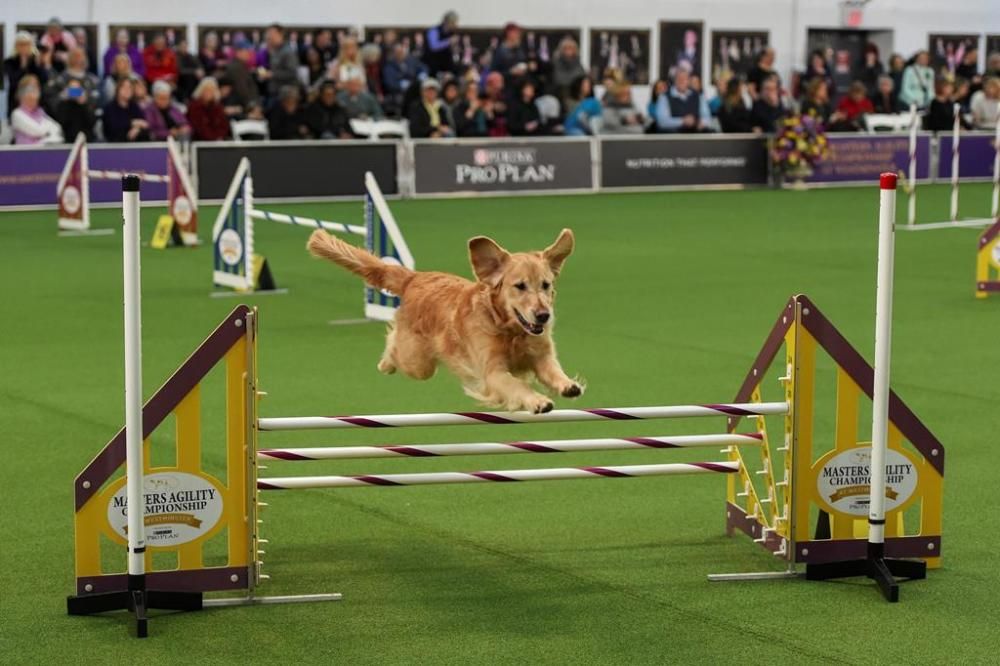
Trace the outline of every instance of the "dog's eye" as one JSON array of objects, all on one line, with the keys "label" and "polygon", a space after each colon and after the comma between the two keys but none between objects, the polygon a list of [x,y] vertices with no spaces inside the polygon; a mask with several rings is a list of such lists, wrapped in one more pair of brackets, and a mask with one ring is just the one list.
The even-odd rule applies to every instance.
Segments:
[{"label": "dog's eye", "polygon": [[543,290],[547,290],[546,291],[550,288],[551,284],[547,281],[543,281],[541,286]]},{"label": "dog's eye", "polygon": [[525,282],[521,281],[514,284],[515,288],[519,290],[520,291],[524,291],[528,288]]}]

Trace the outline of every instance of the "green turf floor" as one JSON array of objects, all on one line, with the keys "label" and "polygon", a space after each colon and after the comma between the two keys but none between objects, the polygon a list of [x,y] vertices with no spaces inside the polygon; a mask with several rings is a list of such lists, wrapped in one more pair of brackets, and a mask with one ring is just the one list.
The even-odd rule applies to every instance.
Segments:
[{"label": "green turf floor", "polygon": [[[0,365],[4,463],[0,470],[0,660],[6,663],[711,663],[996,663],[1000,656],[1000,534],[993,458],[1000,442],[1000,299],[973,299],[975,230],[951,230],[898,235],[893,386],[946,446],[944,568],[902,588],[903,603],[891,607],[863,580],[823,584],[798,581],[709,584],[705,574],[779,568],[747,538],[723,536],[724,479],[714,476],[391,489],[302,491],[273,497],[266,517],[268,594],[342,591],[342,603],[217,610],[155,618],[148,641],[129,640],[125,616],[67,618],[64,597],[73,590],[72,479],[122,423],[121,236],[56,238],[52,213],[4,213],[0,218],[3,284]],[[465,241],[485,233],[514,249],[541,248],[567,225],[576,231],[577,247],[559,283],[557,339],[564,367],[588,380],[585,407],[731,400],[770,326],[791,293],[808,293],[868,359],[872,352],[877,192],[870,188],[808,191],[753,191],[392,202],[419,266],[468,274]],[[257,244],[290,294],[248,299],[261,308],[260,367],[264,415],[464,410],[474,405],[444,373],[425,383],[375,373],[383,330],[376,324],[331,327],[327,321],[361,316],[360,283],[337,269],[306,257],[303,230],[258,222]],[[144,384],[148,396],[238,300],[210,298],[211,248],[143,251]],[[703,421],[529,426],[398,431],[293,433],[267,443],[432,442],[711,432],[722,425]],[[637,463],[718,458],[712,449],[689,452],[625,452],[398,461],[316,463],[309,474]],[[359,203],[271,207],[356,223]],[[944,220],[947,191],[925,188],[920,215]],[[988,203],[986,186],[966,186],[961,193],[970,208]],[[117,226],[116,210],[95,212],[94,226]],[[202,237],[208,239],[214,209],[202,210]],[[146,238],[159,211],[148,209],[142,221]],[[270,472],[307,473],[287,464]],[[817,423],[829,433],[829,408]]]}]

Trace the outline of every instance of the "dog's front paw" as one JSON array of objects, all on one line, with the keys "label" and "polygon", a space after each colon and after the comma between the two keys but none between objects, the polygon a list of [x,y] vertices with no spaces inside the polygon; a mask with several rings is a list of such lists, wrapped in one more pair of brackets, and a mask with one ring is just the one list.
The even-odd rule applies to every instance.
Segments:
[{"label": "dog's front paw", "polygon": [[552,400],[542,395],[536,395],[525,402],[524,406],[525,410],[537,414],[550,412],[554,408],[554,404]]},{"label": "dog's front paw", "polygon": [[581,396],[585,390],[583,388],[579,383],[573,382],[563,387],[560,393],[563,397],[570,398],[575,398]]}]

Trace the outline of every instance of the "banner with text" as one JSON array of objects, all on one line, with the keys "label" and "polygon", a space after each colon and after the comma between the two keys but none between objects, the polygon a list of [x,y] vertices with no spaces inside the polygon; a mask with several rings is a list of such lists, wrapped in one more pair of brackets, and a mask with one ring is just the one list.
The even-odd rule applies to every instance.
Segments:
[{"label": "banner with text", "polygon": [[619,188],[712,185],[743,185],[766,184],[768,180],[768,164],[766,138],[757,135],[703,137],[699,136],[644,136],[632,139],[618,138],[601,138],[601,188]]},{"label": "banner with text", "polygon": [[591,147],[589,139],[563,139],[534,141],[510,140],[478,141],[455,140],[451,141],[414,141],[414,152],[415,194],[475,192],[502,192],[576,190],[591,190],[593,186]]},{"label": "banner with text", "polygon": [[[851,182],[868,183],[877,182],[882,172],[901,172],[908,177],[909,151],[909,135],[876,134],[872,135],[839,135],[831,133],[827,136],[830,146],[830,155],[815,167],[813,175],[805,180],[811,183],[846,183]],[[917,168],[916,177],[919,182],[930,178],[931,138],[930,134],[920,134],[917,138],[916,150]]]},{"label": "banner with text", "polygon": [[[959,178],[964,179],[992,179],[994,175],[994,163],[996,152],[994,133],[982,132],[984,133],[964,133],[960,135],[959,148]],[[939,149],[938,178],[948,180],[952,177],[953,137],[949,134],[939,134]]]}]

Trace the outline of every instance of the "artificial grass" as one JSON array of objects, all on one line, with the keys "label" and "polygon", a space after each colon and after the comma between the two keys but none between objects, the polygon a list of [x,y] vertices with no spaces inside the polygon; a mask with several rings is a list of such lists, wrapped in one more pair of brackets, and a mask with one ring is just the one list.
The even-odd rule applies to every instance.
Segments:
[{"label": "artificial grass", "polygon": [[[993,507],[995,481],[990,456],[998,439],[1000,299],[973,299],[975,230],[951,230],[897,236],[893,386],[946,446],[944,568],[902,588],[902,603],[891,607],[862,579],[828,584],[797,581],[708,584],[707,573],[778,569],[779,564],[745,538],[723,536],[724,479],[715,477],[290,492],[271,496],[264,529],[269,540],[265,595],[341,591],[345,600],[330,604],[224,609],[154,618],[148,641],[130,639],[125,616],[67,618],[63,598],[72,591],[72,479],[122,424],[121,237],[55,238],[53,213],[4,213],[2,392],[6,462],[0,472],[0,651],[6,663],[231,663],[286,662],[415,663],[514,662],[633,663],[694,662],[891,663],[994,662],[997,658],[995,549],[1000,521]],[[577,247],[559,282],[557,341],[565,368],[588,379],[588,392],[577,404],[598,407],[730,400],[774,319],[792,293],[807,292],[868,359],[872,353],[877,192],[873,188],[798,192],[752,191],[391,202],[420,267],[468,273],[465,239],[487,233],[512,249],[542,248],[566,225],[576,231]],[[259,222],[256,241],[288,295],[245,298],[261,308],[260,370],[266,415],[463,410],[474,406],[445,372],[426,383],[378,375],[374,368],[383,340],[379,324],[330,327],[328,320],[360,317],[362,288],[355,279],[304,254],[305,230]],[[143,251],[144,387],[151,394],[238,300],[210,298],[211,248]],[[445,442],[718,431],[722,424],[703,420],[630,424],[582,424],[286,434],[266,444]],[[316,467],[270,466],[275,474],[458,470],[719,459],[713,450],[315,463]],[[344,221],[359,220],[361,203],[269,207]],[[928,187],[921,191],[921,217],[945,220],[946,189]],[[985,185],[961,190],[969,210],[988,201]],[[95,226],[116,226],[117,210],[95,211]],[[208,240],[214,209],[202,210],[202,237]],[[159,210],[146,209],[142,222],[147,239]],[[819,433],[831,426],[828,408],[818,416]],[[205,407],[206,427],[220,417]]]}]

